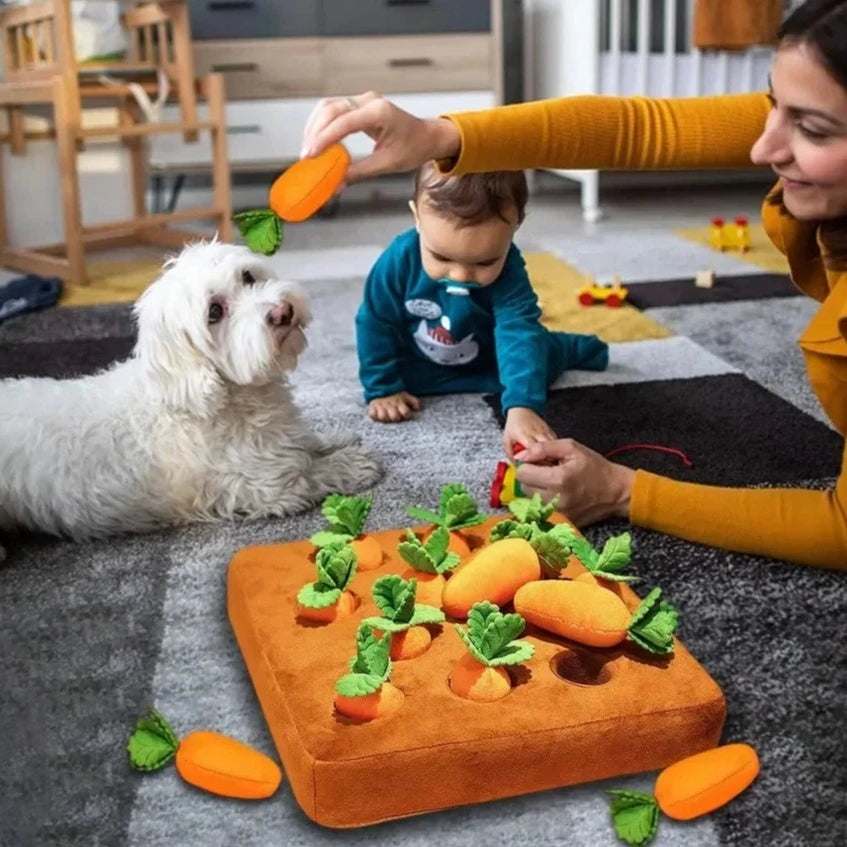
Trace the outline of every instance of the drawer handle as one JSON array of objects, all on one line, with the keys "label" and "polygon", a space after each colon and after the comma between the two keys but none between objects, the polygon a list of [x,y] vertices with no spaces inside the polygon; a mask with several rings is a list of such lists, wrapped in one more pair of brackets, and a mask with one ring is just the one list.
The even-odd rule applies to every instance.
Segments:
[{"label": "drawer handle", "polygon": [[212,70],[216,72],[226,73],[243,72],[254,72],[258,71],[258,64],[254,63],[223,63],[212,65]]},{"label": "drawer handle", "polygon": [[257,134],[261,133],[261,126],[256,124],[250,125],[238,125],[228,126],[225,133],[234,135],[237,134]]},{"label": "drawer handle", "polygon": [[409,67],[426,67],[434,65],[434,62],[431,58],[423,57],[417,58],[405,58],[391,59],[387,62],[389,66],[394,68]]},{"label": "drawer handle", "polygon": [[237,11],[250,10],[255,8],[255,2],[252,0],[210,0],[207,4],[208,11]]}]

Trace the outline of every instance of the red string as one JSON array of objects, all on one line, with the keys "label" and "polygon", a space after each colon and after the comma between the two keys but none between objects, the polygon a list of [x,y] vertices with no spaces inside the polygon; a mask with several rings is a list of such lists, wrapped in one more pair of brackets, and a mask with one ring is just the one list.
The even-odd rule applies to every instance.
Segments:
[{"label": "red string", "polygon": [[648,444],[642,444],[630,444],[621,446],[613,449],[605,454],[605,458],[610,458],[615,455],[623,452],[640,449],[655,450],[677,455],[687,467],[693,467],[693,464],[683,451],[673,448],[660,445]]}]

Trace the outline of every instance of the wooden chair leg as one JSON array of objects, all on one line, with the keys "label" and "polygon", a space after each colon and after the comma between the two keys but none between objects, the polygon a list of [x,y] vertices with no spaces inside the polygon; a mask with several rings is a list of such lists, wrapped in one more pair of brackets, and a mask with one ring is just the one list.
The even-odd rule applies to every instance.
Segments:
[{"label": "wooden chair leg", "polygon": [[8,107],[8,120],[9,128],[10,148],[13,154],[18,155],[24,155],[26,152],[26,145],[23,108],[17,106]]},{"label": "wooden chair leg", "polygon": [[[198,115],[193,54],[190,33],[189,11],[186,2],[173,5],[169,12],[172,21],[173,47],[182,124],[196,126],[198,122]],[[188,143],[198,141],[198,133],[196,129],[183,132],[184,141]]]},{"label": "wooden chair leg", "polygon": [[[129,154],[130,160],[130,169],[132,186],[133,210],[136,217],[143,217],[147,212],[147,205],[146,194],[147,190],[146,159],[143,140],[138,137],[129,137],[122,139]],[[125,98],[121,98],[119,105],[119,119],[122,126],[134,125],[138,120],[139,112],[137,105]]]},{"label": "wooden chair leg", "polygon": [[204,88],[209,110],[209,118],[211,122],[213,201],[220,217],[218,235],[221,241],[231,242],[233,237],[231,216],[232,206],[230,172],[228,158],[226,130],[224,84],[222,75],[213,73],[204,77]]},{"label": "wooden chair leg", "polygon": [[66,249],[69,269],[69,281],[78,284],[88,284],[86,271],[77,156],[76,136],[73,117],[74,109],[69,100],[69,93],[62,77],[57,77],[53,83],[54,95],[54,110],[56,138],[59,166]]}]

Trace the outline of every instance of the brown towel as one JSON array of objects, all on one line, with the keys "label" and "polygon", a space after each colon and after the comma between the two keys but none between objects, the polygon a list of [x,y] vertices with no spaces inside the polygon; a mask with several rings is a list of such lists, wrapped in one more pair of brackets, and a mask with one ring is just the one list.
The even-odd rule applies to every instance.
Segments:
[{"label": "brown towel", "polygon": [[774,44],[783,13],[783,0],[697,0],[693,25],[693,45],[702,49],[742,50],[754,45]]}]

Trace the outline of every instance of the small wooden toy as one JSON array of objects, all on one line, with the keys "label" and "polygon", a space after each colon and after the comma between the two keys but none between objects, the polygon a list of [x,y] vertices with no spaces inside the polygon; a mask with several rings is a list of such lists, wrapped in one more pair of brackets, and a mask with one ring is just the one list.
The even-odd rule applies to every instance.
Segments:
[{"label": "small wooden toy", "polygon": [[715,278],[715,272],[711,270],[696,271],[695,280],[695,286],[703,288],[711,288],[714,286]]},{"label": "small wooden toy", "polygon": [[577,292],[578,302],[586,307],[599,303],[605,303],[607,307],[614,308],[620,307],[628,295],[628,289],[622,286],[620,275],[615,275],[609,284],[597,284],[593,276],[588,278],[588,283],[580,288]]},{"label": "small wooden toy", "polygon": [[721,251],[734,249],[744,253],[750,249],[751,244],[748,219],[744,216],[737,216],[731,225],[720,217],[715,217],[711,220],[710,229],[710,246]]},{"label": "small wooden toy", "polygon": [[710,245],[715,249],[723,251],[725,249],[724,230],[725,220],[721,217],[717,216],[712,218],[710,225]]}]

